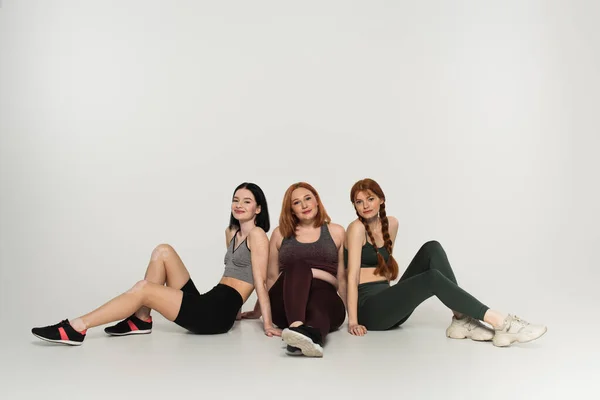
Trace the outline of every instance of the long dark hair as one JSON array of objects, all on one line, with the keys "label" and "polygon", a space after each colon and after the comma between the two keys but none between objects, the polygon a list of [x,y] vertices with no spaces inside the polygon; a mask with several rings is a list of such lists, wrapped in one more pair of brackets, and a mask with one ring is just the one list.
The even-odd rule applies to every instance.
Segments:
[{"label": "long dark hair", "polygon": [[[244,182],[236,187],[233,193],[232,198],[239,189],[247,189],[252,192],[253,195],[257,204],[261,209],[260,213],[256,215],[255,225],[261,228],[267,233],[270,229],[270,220],[268,210],[267,202],[264,193],[260,187],[254,183]],[[233,214],[230,213],[230,218],[229,227],[233,229],[240,228],[240,224],[238,220],[234,218]]]}]

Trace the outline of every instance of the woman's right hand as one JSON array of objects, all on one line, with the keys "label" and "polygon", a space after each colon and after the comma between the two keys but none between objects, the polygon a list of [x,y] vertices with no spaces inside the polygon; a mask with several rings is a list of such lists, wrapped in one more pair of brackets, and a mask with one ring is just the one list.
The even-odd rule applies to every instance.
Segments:
[{"label": "woman's right hand", "polygon": [[365,326],[358,324],[349,324],[348,327],[348,332],[353,335],[358,336],[364,336],[367,332],[367,330]]}]

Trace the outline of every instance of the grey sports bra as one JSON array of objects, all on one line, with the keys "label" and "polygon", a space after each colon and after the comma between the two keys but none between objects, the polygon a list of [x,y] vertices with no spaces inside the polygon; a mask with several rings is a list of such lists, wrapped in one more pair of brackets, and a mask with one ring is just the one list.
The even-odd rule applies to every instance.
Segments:
[{"label": "grey sports bra", "polygon": [[235,249],[235,239],[237,235],[237,231],[231,240],[224,258],[225,268],[223,276],[226,277],[231,277],[254,285],[251,260],[251,252],[247,245],[246,239]]}]

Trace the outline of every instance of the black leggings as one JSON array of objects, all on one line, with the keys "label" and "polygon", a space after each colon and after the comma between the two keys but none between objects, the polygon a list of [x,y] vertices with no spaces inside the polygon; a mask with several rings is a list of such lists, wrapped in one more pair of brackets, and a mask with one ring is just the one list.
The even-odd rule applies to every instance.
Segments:
[{"label": "black leggings", "polygon": [[228,332],[232,327],[236,319],[237,314],[243,304],[243,299],[239,292],[230,286],[222,284],[218,284],[211,290],[204,294],[200,294],[190,277],[188,281],[181,289],[183,293],[182,303],[178,314],[174,322],[180,326],[194,333],[201,334],[219,334]]},{"label": "black leggings", "polygon": [[438,241],[431,241],[424,244],[417,253],[397,284],[390,286],[387,281],[372,282],[359,285],[358,290],[358,322],[370,330],[385,330],[396,327],[405,322],[419,304],[434,295],[438,297],[448,308],[479,320],[483,320],[485,313],[489,308],[459,287],[444,250]]}]

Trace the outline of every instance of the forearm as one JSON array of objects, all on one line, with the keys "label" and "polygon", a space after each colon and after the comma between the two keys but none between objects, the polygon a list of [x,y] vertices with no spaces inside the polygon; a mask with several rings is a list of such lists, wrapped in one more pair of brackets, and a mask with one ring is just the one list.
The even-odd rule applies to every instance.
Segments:
[{"label": "forearm", "polygon": [[346,304],[348,316],[348,320],[349,324],[358,324],[357,310],[358,304],[358,290],[357,285],[349,283],[347,290],[347,302]]},{"label": "forearm", "polygon": [[348,307],[347,298],[347,283],[344,281],[340,281],[338,288],[338,293],[340,296],[347,310]]},{"label": "forearm", "polygon": [[270,302],[269,295],[267,290],[267,286],[266,282],[257,286],[256,289],[258,299],[255,308],[256,311],[258,311],[262,314],[264,326],[267,327],[272,327],[272,320]]}]

